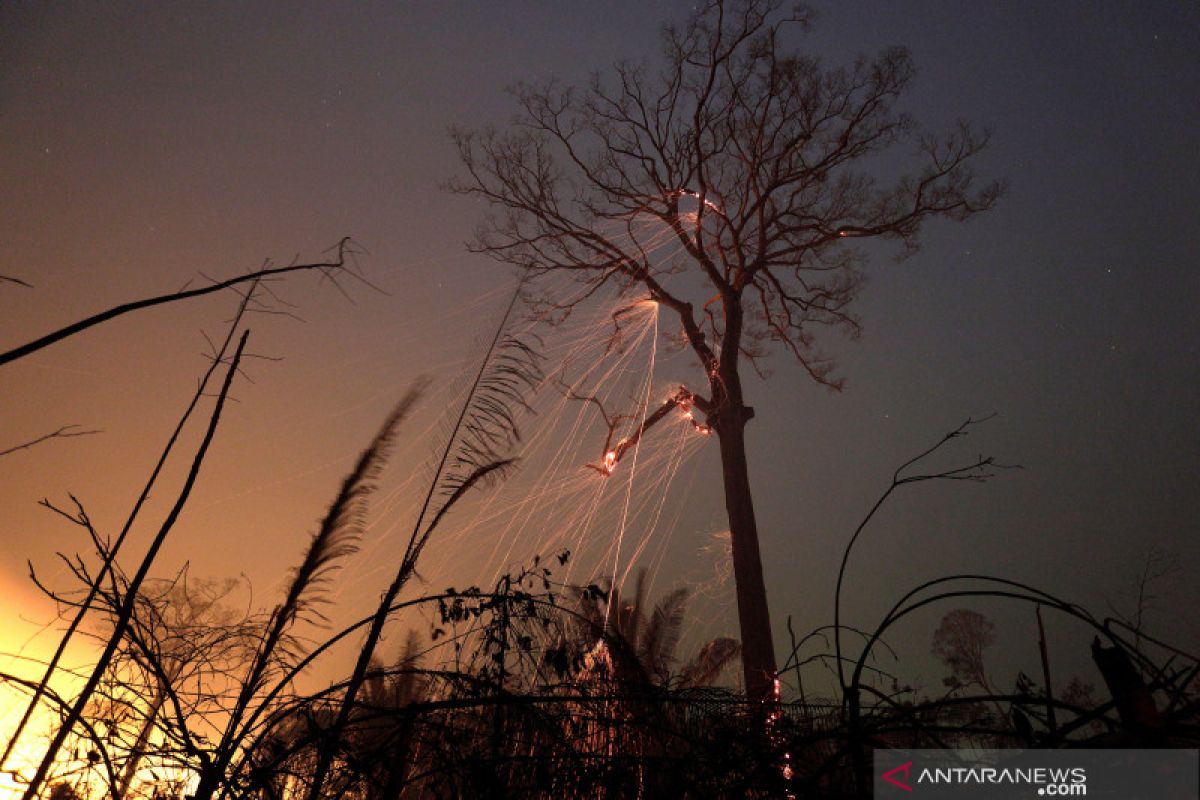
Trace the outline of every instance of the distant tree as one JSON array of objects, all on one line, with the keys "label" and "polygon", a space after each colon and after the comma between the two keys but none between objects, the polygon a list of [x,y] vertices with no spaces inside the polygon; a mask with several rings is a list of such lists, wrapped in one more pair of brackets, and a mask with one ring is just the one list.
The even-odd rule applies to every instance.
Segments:
[{"label": "distant tree", "polygon": [[951,677],[947,679],[957,686],[977,685],[988,693],[992,693],[984,662],[984,651],[995,642],[995,625],[985,616],[969,609],[956,609],[945,614],[933,636],[931,651],[951,669]]},{"label": "distant tree", "polygon": [[[578,279],[578,293],[529,294],[544,309],[563,314],[607,287],[621,293],[644,293],[678,321],[682,342],[699,359],[704,385],[682,390],[667,402],[700,410],[719,439],[726,505],[731,535],[746,688],[752,699],[770,696],[776,667],[744,439],[745,424],[753,417],[742,386],[742,366],[755,367],[774,348],[790,353],[815,381],[835,389],[842,385],[815,344],[818,328],[835,328],[852,335],[860,328],[850,306],[861,286],[864,254],[852,245],[860,238],[897,241],[905,254],[915,250],[924,221],[937,217],[962,221],[992,206],[1002,190],[997,182],[977,187],[969,164],[987,141],[963,124],[944,138],[920,133],[898,106],[915,73],[907,50],[895,46],[845,68],[832,68],[787,47],[786,29],[806,27],[807,13],[781,14],[779,0],[707,0],[682,28],[666,27],[659,69],[624,62],[580,91],[551,82],[515,88],[519,116],[509,129],[454,132],[466,177],[451,184],[452,191],[484,199],[493,209],[472,247],[533,277],[563,273]],[[920,153],[909,174],[889,181],[874,177],[875,157],[907,142]]]},{"label": "distant tree", "polygon": [[1144,558],[1141,570],[1118,595],[1117,600],[1109,600],[1107,604],[1110,611],[1133,635],[1133,646],[1135,650],[1142,650],[1142,635],[1149,617],[1163,610],[1162,598],[1163,586],[1180,575],[1182,569],[1178,557],[1173,553],[1163,550],[1156,544],[1152,544]]},{"label": "distant tree", "polygon": [[[121,695],[113,697],[127,713],[131,726],[110,726],[109,733],[135,734],[122,743],[128,749],[116,793],[127,797],[142,766],[149,760],[175,767],[191,766],[198,746],[195,740],[216,729],[215,718],[223,718],[238,686],[237,675],[252,655],[265,618],[229,607],[227,600],[242,584],[242,580],[189,579],[185,573],[170,581],[154,581],[140,592],[124,645],[111,666]],[[120,593],[106,598],[106,603],[114,612],[119,607]],[[132,695],[132,701],[125,703],[125,695]]]}]

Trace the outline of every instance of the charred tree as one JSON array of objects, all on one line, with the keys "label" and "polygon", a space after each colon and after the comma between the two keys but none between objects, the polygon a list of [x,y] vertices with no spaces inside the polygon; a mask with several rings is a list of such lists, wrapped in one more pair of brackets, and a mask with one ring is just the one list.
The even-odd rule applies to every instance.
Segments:
[{"label": "charred tree", "polygon": [[[913,79],[912,61],[904,48],[888,48],[873,59],[860,58],[849,68],[831,68],[789,47],[791,32],[808,24],[805,13],[782,14],[776,0],[708,0],[683,27],[666,27],[659,67],[622,63],[581,90],[549,82],[515,88],[519,117],[506,130],[454,131],[466,175],[450,189],[485,200],[492,210],[472,248],[519,269],[529,278],[565,272],[579,280],[577,293],[530,290],[531,300],[560,315],[606,288],[650,298],[678,322],[681,339],[697,358],[705,379],[691,399],[719,439],[735,570],[746,687],[750,698],[769,699],[776,670],[744,433],[753,414],[743,391],[741,372],[778,348],[790,353],[816,382],[837,390],[841,384],[814,342],[818,328],[834,328],[853,335],[860,325],[849,309],[862,284],[863,253],[852,245],[859,239],[892,240],[911,253],[924,221],[937,216],[961,221],[992,206],[1002,188],[994,182],[978,187],[969,164],[987,141],[963,124],[946,136],[923,135],[897,105]],[[870,174],[878,156],[903,143],[915,144],[920,155],[905,176],[888,182]]]}]

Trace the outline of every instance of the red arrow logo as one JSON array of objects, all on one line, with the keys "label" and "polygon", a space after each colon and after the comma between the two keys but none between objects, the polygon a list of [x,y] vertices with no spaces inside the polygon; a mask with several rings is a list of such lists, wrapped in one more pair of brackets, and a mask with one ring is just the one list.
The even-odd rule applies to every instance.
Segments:
[{"label": "red arrow logo", "polygon": [[[882,779],[906,791],[911,792],[913,791],[912,787],[907,784],[911,767],[913,762],[910,761],[892,769],[882,775]],[[903,782],[895,776],[899,773],[903,773]]]}]

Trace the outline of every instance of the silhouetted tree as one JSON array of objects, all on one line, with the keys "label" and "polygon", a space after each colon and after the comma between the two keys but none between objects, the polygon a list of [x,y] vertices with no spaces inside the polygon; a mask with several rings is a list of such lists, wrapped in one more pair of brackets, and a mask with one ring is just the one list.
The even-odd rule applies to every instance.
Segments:
[{"label": "silhouetted tree", "polygon": [[[202,438],[176,498],[154,536],[138,567],[123,589],[119,607],[113,610],[112,630],[95,664],[57,732],[53,736],[45,754],[23,795],[24,800],[36,798],[65,740],[82,718],[94,693],[104,678],[113,659],[124,643],[136,610],[138,598],[156,558],[182,511],[197,480],[207,452],[214,438],[234,377],[243,356],[250,330],[244,330],[241,335],[229,361],[229,366]],[[104,580],[103,572],[94,579],[94,587]],[[110,551],[104,567],[110,566],[112,558]],[[232,328],[226,346],[233,340]]]},{"label": "silhouetted tree", "polygon": [[984,651],[995,642],[995,626],[986,616],[968,609],[956,609],[945,614],[933,636],[931,651],[951,669],[951,679],[959,686],[975,684],[990,694],[992,690],[984,663]]},{"label": "silhouetted tree", "polygon": [[[565,272],[579,281],[578,294],[533,296],[545,309],[564,313],[607,286],[621,293],[643,292],[674,315],[683,341],[699,361],[708,393],[689,391],[685,401],[703,413],[719,438],[727,513],[731,534],[746,687],[752,699],[769,697],[776,668],[743,432],[754,411],[746,405],[740,371],[778,347],[792,354],[813,379],[835,389],[841,385],[815,344],[816,329],[829,326],[854,335],[860,325],[849,309],[862,283],[863,254],[851,245],[857,239],[893,240],[913,252],[923,223],[934,216],[961,221],[993,205],[1001,189],[995,182],[977,189],[969,164],[987,141],[963,125],[944,138],[921,134],[897,105],[913,79],[912,61],[904,48],[889,48],[848,68],[830,68],[786,45],[787,31],[807,24],[806,13],[781,14],[779,0],[708,0],[682,28],[665,28],[660,69],[621,62],[609,78],[597,77],[582,91],[551,82],[515,88],[520,114],[509,130],[453,133],[468,177],[450,184],[456,192],[483,198],[493,209],[472,247],[531,276]],[[889,181],[877,179],[868,171],[879,154],[915,140],[921,158],[911,174]]]}]

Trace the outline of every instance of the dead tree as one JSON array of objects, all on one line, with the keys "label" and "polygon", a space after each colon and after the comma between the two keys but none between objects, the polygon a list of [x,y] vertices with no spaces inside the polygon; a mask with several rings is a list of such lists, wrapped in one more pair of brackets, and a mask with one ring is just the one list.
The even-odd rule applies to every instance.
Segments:
[{"label": "dead tree", "polygon": [[[509,129],[454,132],[466,174],[450,189],[486,200],[493,209],[472,247],[531,276],[565,272],[579,280],[575,295],[549,294],[534,298],[562,314],[608,287],[622,293],[647,294],[679,324],[683,338],[704,371],[691,401],[718,437],[732,545],[747,692],[753,698],[769,698],[776,669],[744,438],[745,425],[753,415],[744,395],[740,371],[778,348],[790,353],[815,381],[835,389],[841,385],[815,343],[817,329],[832,328],[854,335],[860,325],[849,309],[862,283],[863,254],[853,246],[856,239],[890,239],[911,253],[924,222],[936,216],[960,221],[990,207],[1001,193],[998,182],[977,186],[969,164],[987,141],[963,125],[944,137],[920,134],[897,105],[911,82],[913,67],[907,50],[893,47],[848,68],[828,68],[788,46],[789,32],[808,23],[804,13],[780,14],[778,0],[707,0],[684,26],[665,28],[663,60],[657,69],[623,62],[582,90],[549,83],[517,86],[518,119]],[[921,156],[906,176],[884,183],[867,172],[863,162],[904,143],[915,143]]]},{"label": "dead tree", "polygon": [[123,601],[114,618],[112,632],[94,668],[54,736],[23,796],[24,800],[32,800],[36,798],[65,740],[80,721],[89,702],[124,639],[134,613],[139,591],[145,581],[157,555],[183,509],[200,472],[206,453],[213,440],[232,382],[242,358],[249,330],[244,330],[232,357],[208,424],[179,494],[152,541],[136,572],[125,589]]}]

